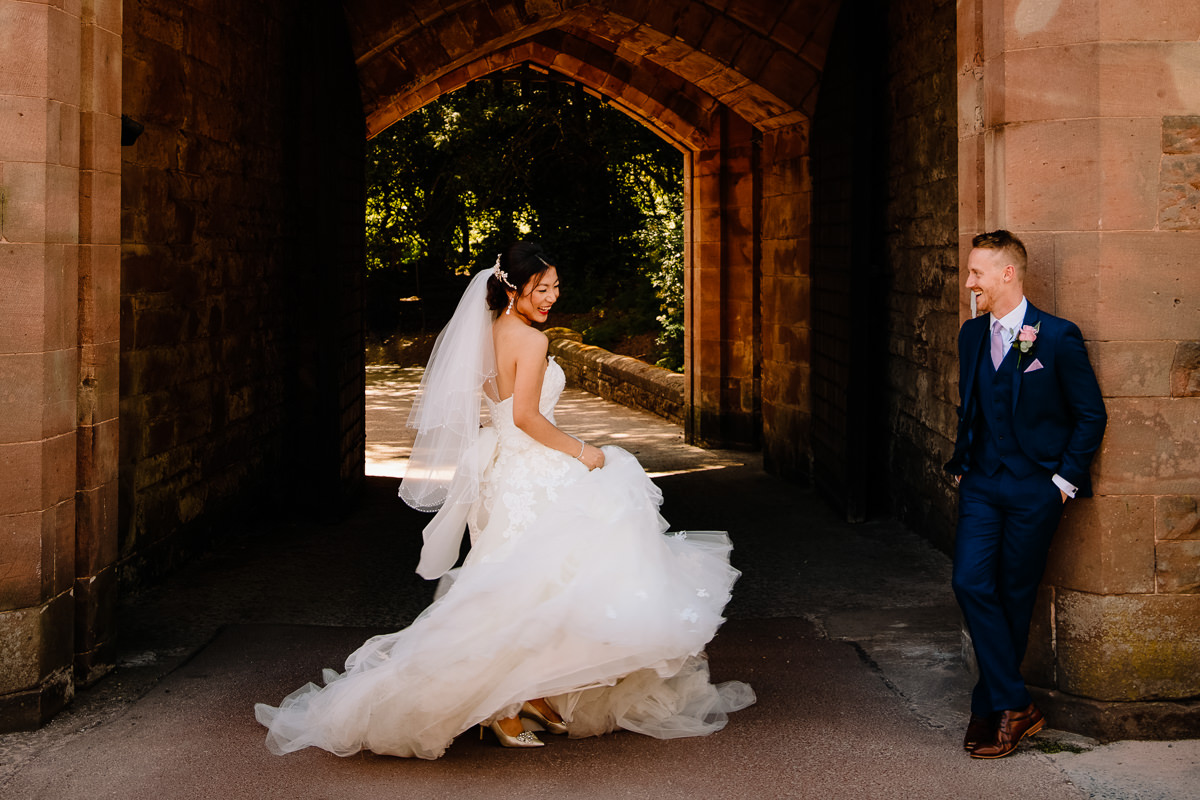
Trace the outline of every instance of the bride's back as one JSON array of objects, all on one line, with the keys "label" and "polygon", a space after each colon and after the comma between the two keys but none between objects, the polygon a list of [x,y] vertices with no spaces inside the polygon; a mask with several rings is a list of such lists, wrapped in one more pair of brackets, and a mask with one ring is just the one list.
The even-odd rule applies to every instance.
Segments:
[{"label": "bride's back", "polygon": [[[496,383],[499,396],[497,400],[502,401],[513,395],[523,384],[532,388],[539,387],[545,370],[548,341],[544,333],[502,313],[493,324],[493,338],[497,372]],[[526,375],[526,369],[532,374]]]}]

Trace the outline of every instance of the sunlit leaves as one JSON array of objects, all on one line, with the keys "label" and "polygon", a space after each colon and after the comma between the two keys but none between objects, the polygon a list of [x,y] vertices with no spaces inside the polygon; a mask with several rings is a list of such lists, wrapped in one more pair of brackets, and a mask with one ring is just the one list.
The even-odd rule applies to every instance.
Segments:
[{"label": "sunlit leaves", "polygon": [[657,328],[656,317],[674,320],[682,285],[682,156],[640,124],[568,83],[543,80],[525,73],[525,81],[486,78],[415,111],[370,141],[367,163],[368,199],[365,211],[369,282],[389,289],[367,299],[376,306],[372,324],[387,323],[388,294],[419,295],[433,283],[449,281],[454,274],[490,265],[498,250],[517,238],[537,238],[558,258],[565,291],[560,306],[582,313],[593,307],[607,307],[644,320],[630,324]]}]

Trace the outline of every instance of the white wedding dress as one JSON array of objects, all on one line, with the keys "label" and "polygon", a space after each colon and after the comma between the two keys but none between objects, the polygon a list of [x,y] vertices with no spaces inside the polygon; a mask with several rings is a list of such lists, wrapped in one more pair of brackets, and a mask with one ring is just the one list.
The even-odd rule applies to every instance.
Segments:
[{"label": "white wedding dress", "polygon": [[[618,448],[604,447],[606,466],[590,472],[576,459],[542,446],[514,425],[511,399],[488,403],[493,425],[479,443],[488,450],[479,497],[470,513],[472,546],[463,566],[444,577],[437,599],[405,630],[372,638],[347,658],[343,674],[326,669],[324,688],[310,683],[285,698],[278,708],[256,704],[256,718],[269,729],[266,746],[277,755],[313,745],[343,756],[367,749],[382,754],[432,759],[441,756],[455,736],[480,723],[516,715],[522,701],[545,697],[569,723],[571,737],[597,735],[619,728],[662,738],[703,735],[724,727],[727,713],[754,703],[754,692],[744,683],[711,684],[704,649],[716,632],[738,571],[729,565],[730,542],[724,533],[665,533],[667,525],[658,512],[662,496],[632,455]],[[550,360],[543,383],[539,409],[549,420],[565,382],[561,368]]]}]

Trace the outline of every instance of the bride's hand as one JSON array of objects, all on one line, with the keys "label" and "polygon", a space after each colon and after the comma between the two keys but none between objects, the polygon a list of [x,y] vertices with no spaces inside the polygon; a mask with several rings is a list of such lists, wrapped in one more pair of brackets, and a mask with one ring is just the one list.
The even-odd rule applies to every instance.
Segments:
[{"label": "bride's hand", "polygon": [[595,469],[603,467],[605,462],[605,458],[603,453],[600,449],[593,446],[584,444],[582,453],[578,459],[587,467],[589,471]]}]

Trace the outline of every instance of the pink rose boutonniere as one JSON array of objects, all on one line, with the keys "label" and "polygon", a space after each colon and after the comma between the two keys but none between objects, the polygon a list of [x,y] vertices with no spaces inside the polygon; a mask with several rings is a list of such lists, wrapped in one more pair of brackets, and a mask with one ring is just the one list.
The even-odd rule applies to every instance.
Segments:
[{"label": "pink rose boutonniere", "polygon": [[1019,369],[1022,360],[1025,356],[1032,355],[1036,348],[1036,344],[1037,336],[1040,330],[1040,322],[1033,326],[1026,325],[1021,328],[1011,346],[1018,351],[1018,358],[1017,365]]}]

